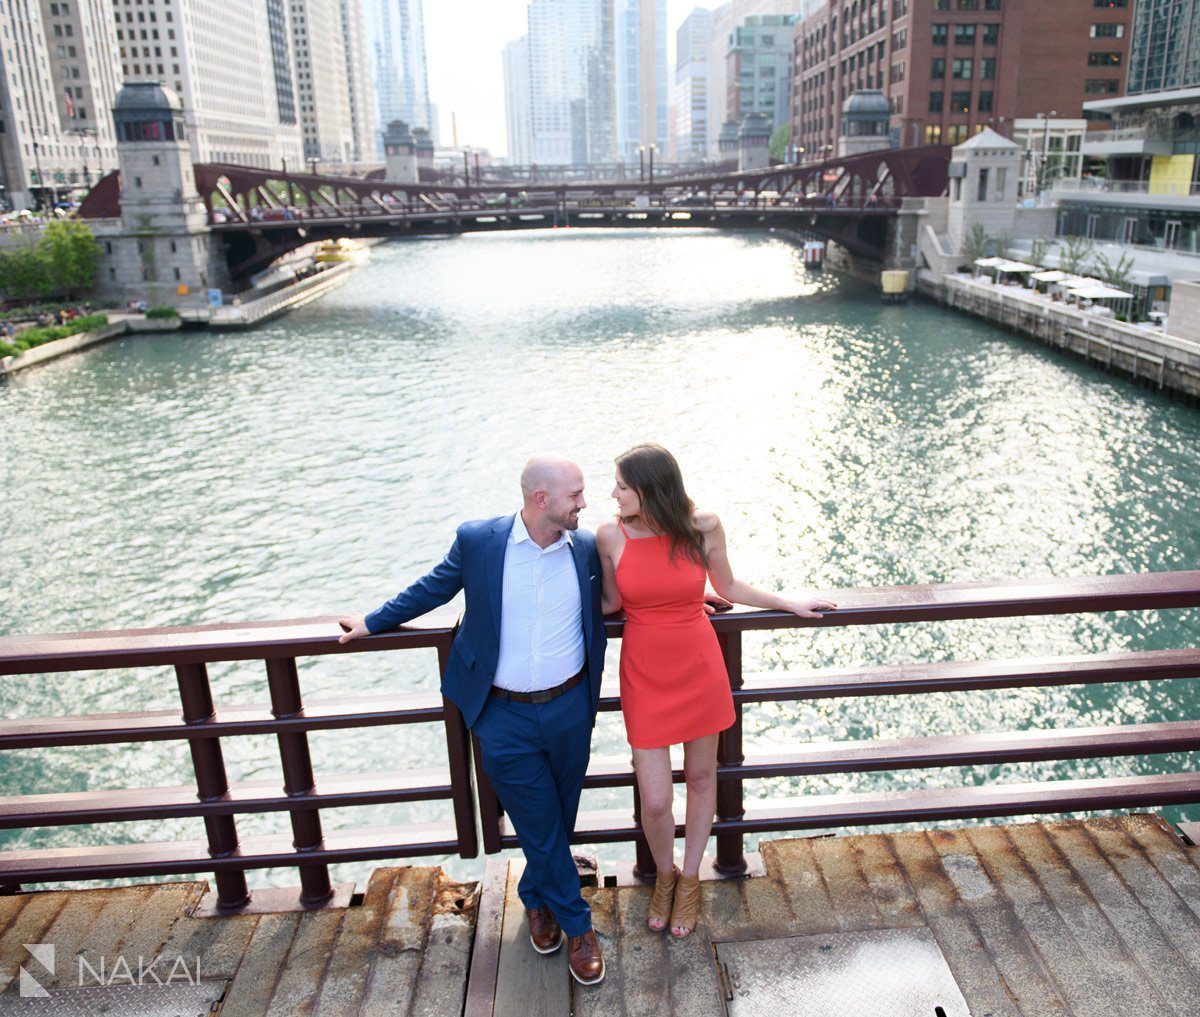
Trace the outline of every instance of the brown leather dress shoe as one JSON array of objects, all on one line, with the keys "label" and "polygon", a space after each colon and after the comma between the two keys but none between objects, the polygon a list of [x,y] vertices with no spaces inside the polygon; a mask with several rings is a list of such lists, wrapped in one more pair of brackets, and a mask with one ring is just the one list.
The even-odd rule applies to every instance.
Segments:
[{"label": "brown leather dress shoe", "polygon": [[534,949],[541,954],[549,954],[555,952],[561,944],[562,938],[562,930],[549,910],[544,908],[527,909],[526,915],[530,930],[530,938]]},{"label": "brown leather dress shoe", "polygon": [[568,938],[568,963],[571,974],[577,982],[586,985],[598,984],[604,977],[605,969],[601,949],[593,929],[579,936],[573,936]]}]

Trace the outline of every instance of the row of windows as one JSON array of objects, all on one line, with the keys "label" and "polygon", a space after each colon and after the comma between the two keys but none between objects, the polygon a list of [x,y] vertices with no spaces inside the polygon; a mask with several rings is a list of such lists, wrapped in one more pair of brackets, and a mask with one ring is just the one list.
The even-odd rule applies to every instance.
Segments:
[{"label": "row of windows", "polygon": [[[972,93],[968,91],[952,91],[950,95],[949,111],[954,114],[965,114],[971,112],[972,104]],[[976,108],[977,112],[992,112],[994,107],[994,93],[989,90],[983,90],[978,93]],[[945,93],[941,91],[930,91],[929,96],[928,111],[932,113],[942,113],[944,109],[944,99]]]},{"label": "row of windows", "polygon": [[66,2],[62,2],[60,3],[50,3],[50,12],[52,16],[70,16],[70,5]]},{"label": "row of windows", "polygon": [[988,11],[1001,11],[1001,0],[975,0],[933,0],[933,10],[938,11],[975,11],[981,9]]},{"label": "row of windows", "polygon": [[[950,63],[952,73],[951,77],[955,79],[969,80],[973,77],[975,62],[972,58],[955,58]],[[984,80],[991,80],[995,78],[996,64],[995,58],[984,58],[979,61],[980,71],[980,78]],[[945,78],[947,66],[946,58],[936,57],[931,60],[931,78],[935,81]]]},{"label": "row of windows", "polygon": [[[993,46],[998,45],[1000,24],[987,24],[979,26],[973,24],[958,24],[954,26],[954,41],[956,45],[975,46],[977,34],[982,36],[983,45]],[[932,44],[936,46],[948,45],[949,29],[948,23],[936,23],[931,26],[932,30]],[[977,33],[977,29],[983,30]]]}]

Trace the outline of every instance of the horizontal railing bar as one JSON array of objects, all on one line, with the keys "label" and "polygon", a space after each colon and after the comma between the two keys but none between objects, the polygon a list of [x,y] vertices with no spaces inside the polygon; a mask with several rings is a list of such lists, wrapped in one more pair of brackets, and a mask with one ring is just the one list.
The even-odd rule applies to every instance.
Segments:
[{"label": "horizontal railing bar", "polygon": [[[712,623],[717,632],[806,627],[827,627],[1095,612],[1144,610],[1200,606],[1200,570],[1157,573],[854,589],[825,591],[839,606],[820,619],[806,619],[776,611],[733,611],[713,616]],[[335,617],[172,628],[0,637],[0,675],[64,671],[363,652],[436,645],[451,636],[456,619],[446,611],[435,612],[402,629],[341,644]],[[624,619],[616,615],[605,623],[609,636],[620,636]]]},{"label": "horizontal railing bar", "polygon": [[[1182,649],[1008,660],[925,662],[867,668],[794,670],[752,673],[744,676],[744,687],[732,693],[737,702],[795,701],[887,695],[897,695],[1189,678],[1200,677],[1200,649]],[[604,685],[599,708],[607,712],[621,709],[616,683]]]},{"label": "horizontal railing bar", "polygon": [[226,856],[210,857],[205,840],[40,849],[0,853],[0,882],[26,883],[185,874],[259,868],[365,861],[385,858],[456,854],[459,846],[453,822],[326,832],[322,849],[301,852],[293,849],[291,833],[241,837],[239,851]]},{"label": "horizontal railing bar", "polygon": [[[1136,755],[1149,755],[1180,751],[1200,751],[1200,721],[1178,721],[1107,728],[1099,727],[853,741],[809,743],[799,750],[747,753],[743,766],[717,766],[717,776],[721,781],[835,773],[947,767]],[[585,781],[585,788],[633,786],[634,778],[627,757],[593,757]],[[676,783],[684,781],[683,769],[674,769],[673,777]]]},{"label": "horizontal railing bar", "polygon": [[291,620],[217,624],[185,627],[0,637],[0,675],[39,673],[308,656],[435,646],[452,636],[458,615],[444,610],[430,613],[398,630],[339,645],[340,628],[333,616]]},{"label": "horizontal railing bar", "polygon": [[444,719],[443,700],[438,692],[384,693],[307,703],[302,714],[275,719],[268,704],[222,705],[211,720],[188,725],[177,710],[170,710],[53,717],[20,718],[0,722],[0,749],[8,749],[233,736],[432,722]]},{"label": "horizontal railing bar", "polygon": [[318,776],[314,789],[291,797],[283,793],[279,779],[260,779],[231,783],[226,796],[201,802],[193,785],[0,797],[0,829],[130,821],[137,820],[287,811],[304,804],[322,808],[449,799],[453,793],[448,767],[391,772]]},{"label": "horizontal railing bar", "polygon": [[[1073,780],[821,796],[747,803],[744,819],[715,821],[712,832],[753,833],[982,818],[1164,806],[1200,802],[1200,773],[1173,773],[1148,776]],[[572,839],[577,843],[606,843],[633,840],[638,834],[627,809],[580,812]],[[507,816],[501,818],[501,848],[518,847]],[[676,836],[683,836],[683,825],[679,825]]]}]

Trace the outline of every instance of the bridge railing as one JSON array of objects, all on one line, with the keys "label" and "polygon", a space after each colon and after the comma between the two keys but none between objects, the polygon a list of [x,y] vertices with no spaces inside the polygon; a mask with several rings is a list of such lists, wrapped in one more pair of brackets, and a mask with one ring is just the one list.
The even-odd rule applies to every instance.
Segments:
[{"label": "bridge railing", "polygon": [[[316,904],[330,896],[329,863],[478,852],[480,840],[487,853],[517,845],[456,708],[435,693],[382,694],[306,703],[301,695],[297,658],[435,648],[441,668],[446,664],[454,631],[452,616],[429,616],[416,625],[340,646],[334,619],[0,638],[0,675],[41,674],[172,665],[181,697],[179,710],[0,720],[0,750],[187,740],[195,773],[195,786],[64,793],[42,791],[0,798],[0,829],[190,817],[203,817],[207,839],[0,852],[0,887],[70,880],[215,872],[219,905],[232,911],[247,901],[246,869],[281,866],[298,868],[302,903]],[[987,691],[1200,677],[1200,649],[1190,648],[1020,660],[943,662],[843,670],[819,669],[743,674],[742,635],[765,630],[1200,607],[1200,571],[1154,574],[837,591],[838,609],[817,622],[774,612],[733,612],[713,618],[734,693],[736,721],[719,739],[715,865],[724,874],[745,871],[744,835],[755,833],[1200,803],[1200,774],[1190,770],[1115,777],[982,784],[901,791],[745,800],[744,782],[791,776],[1200,752],[1200,717],[1144,724],[800,744],[786,751],[745,746],[743,714],[760,704],[966,691]],[[442,725],[445,760],[425,769],[365,774],[315,774],[308,746],[309,731],[409,724]],[[327,807],[446,800],[453,817],[440,823],[323,832],[319,811]],[[227,737],[276,734],[281,770],[278,778],[229,783],[220,746]],[[580,813],[574,840],[583,843],[635,841],[640,873],[654,870],[639,828],[636,793],[629,809]],[[206,668],[217,661],[262,660],[266,703],[222,706],[214,701]],[[628,758],[593,756],[584,787],[630,787],[636,783]],[[293,836],[238,836],[236,815],[283,811],[290,815]],[[607,688],[600,709],[619,710],[615,689]],[[609,637],[621,636],[623,621],[610,619]]]}]

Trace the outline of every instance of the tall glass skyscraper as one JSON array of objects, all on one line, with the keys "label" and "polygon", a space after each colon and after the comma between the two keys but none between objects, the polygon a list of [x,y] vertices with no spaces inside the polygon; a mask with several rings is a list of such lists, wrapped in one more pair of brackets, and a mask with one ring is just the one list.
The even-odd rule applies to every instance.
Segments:
[{"label": "tall glass skyscraper", "polygon": [[1200,86],[1200,0],[1137,0],[1134,16],[1126,94],[1132,95],[1146,92]]},{"label": "tall glass skyscraper", "polygon": [[[366,0],[366,27],[373,82],[378,102],[378,126],[383,131],[391,121],[400,119],[410,127],[421,127],[433,132],[434,126],[428,86],[422,0]],[[382,153],[382,140],[378,151]]]},{"label": "tall glass skyscraper", "polygon": [[640,148],[648,148],[652,143],[665,160],[668,149],[668,110],[667,23],[666,0],[616,0],[614,18],[616,76],[616,126],[618,157],[627,162],[637,162]]}]

